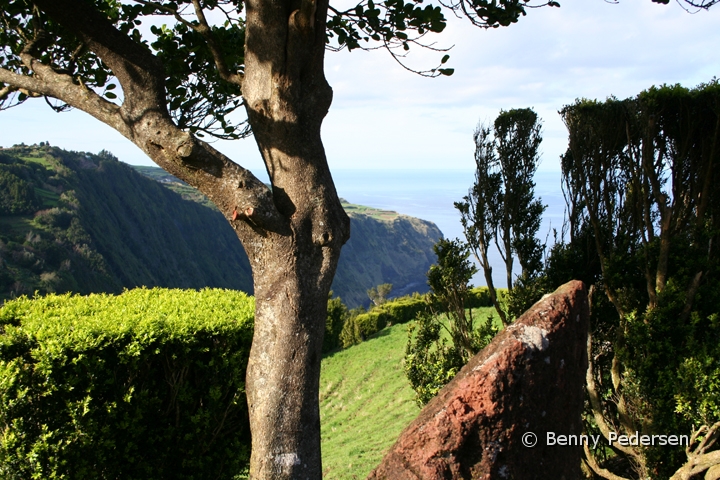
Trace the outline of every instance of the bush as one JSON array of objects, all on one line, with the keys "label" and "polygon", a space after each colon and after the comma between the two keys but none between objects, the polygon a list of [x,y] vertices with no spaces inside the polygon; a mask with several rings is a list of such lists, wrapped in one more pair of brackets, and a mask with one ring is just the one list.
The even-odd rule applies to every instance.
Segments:
[{"label": "bush", "polygon": [[246,467],[249,456],[249,425],[244,390],[244,378],[252,336],[254,300],[240,292],[221,290],[188,291],[138,288],[119,295],[57,296],[10,301],[0,308],[0,480],[53,479],[232,479]]},{"label": "bush", "polygon": [[418,313],[424,311],[426,304],[424,296],[407,296],[392,300],[375,307],[369,311],[350,316],[345,323],[340,337],[343,348],[359,343],[391,324],[405,323],[414,319]]},{"label": "bush", "polygon": [[[469,308],[492,307],[493,306],[491,298],[487,287],[477,287],[469,290],[467,294],[467,298],[465,304],[466,307]],[[501,291],[505,291],[505,289],[495,289]]]},{"label": "bush", "polygon": [[[335,298],[329,298],[327,308],[327,312],[325,334],[323,340],[322,352],[326,353],[338,348],[341,344],[341,336],[342,330],[349,316],[349,311],[339,296]],[[332,290],[329,295],[332,296]]]}]

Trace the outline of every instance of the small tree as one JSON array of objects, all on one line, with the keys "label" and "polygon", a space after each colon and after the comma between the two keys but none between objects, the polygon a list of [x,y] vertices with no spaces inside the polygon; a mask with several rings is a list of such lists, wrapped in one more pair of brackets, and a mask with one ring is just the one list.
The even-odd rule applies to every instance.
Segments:
[{"label": "small tree", "polygon": [[389,283],[385,283],[371,288],[366,292],[368,296],[374,305],[380,305],[386,302],[388,296],[391,291],[393,286]]},{"label": "small tree", "polygon": [[[428,307],[426,311],[418,316],[416,324],[410,327],[405,359],[405,370],[412,387],[416,392],[416,400],[420,406],[426,403],[478,352],[485,346],[496,333],[490,319],[478,329],[474,328],[471,309],[468,313],[465,307],[468,298],[469,282],[477,270],[469,259],[470,253],[467,245],[457,239],[453,240],[442,239],[433,247],[439,261],[428,270],[428,281],[431,291],[427,297]],[[451,340],[451,345],[443,338],[441,333],[444,328]]]},{"label": "small tree", "polygon": [[505,264],[507,288],[511,293],[515,285],[512,273],[515,256],[521,265],[522,286],[526,289],[542,266],[542,255],[544,247],[536,237],[545,207],[540,200],[534,198],[534,176],[539,163],[539,148],[541,141],[541,123],[533,109],[513,109],[500,112],[492,127],[481,125],[474,132],[476,173],[474,184],[463,201],[454,203],[461,215],[461,221],[468,244],[484,273],[491,299],[503,323],[507,324],[508,316],[498,301],[492,276],[492,268],[488,260],[488,252],[491,240],[495,243]]},{"label": "small tree", "polygon": [[439,262],[431,266],[427,274],[428,281],[431,291],[428,297],[429,305],[436,317],[442,312],[446,313],[447,319],[447,324],[446,328],[455,346],[463,352],[462,357],[467,361],[477,351],[473,344],[473,325],[472,312],[468,313],[465,308],[471,278],[478,271],[469,259],[470,253],[466,244],[457,239],[453,240],[440,239],[433,248]]},{"label": "small tree", "polygon": [[328,352],[337,348],[341,345],[340,336],[345,323],[350,315],[347,307],[342,301],[340,297],[332,298],[333,292],[330,290],[327,308],[327,316],[325,334],[323,341],[323,353]]}]

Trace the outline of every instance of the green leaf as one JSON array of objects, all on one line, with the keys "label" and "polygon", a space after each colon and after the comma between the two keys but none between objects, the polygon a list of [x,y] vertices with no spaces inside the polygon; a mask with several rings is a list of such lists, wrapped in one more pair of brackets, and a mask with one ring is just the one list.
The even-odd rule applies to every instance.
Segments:
[{"label": "green leaf", "polygon": [[447,76],[449,76],[453,75],[454,71],[454,68],[444,68],[438,70],[440,74]]},{"label": "green leaf", "polygon": [[441,64],[444,64],[449,60],[450,56],[446,54],[441,60]]},{"label": "green leaf", "polygon": [[117,97],[117,95],[111,92],[105,92],[104,96],[110,99],[116,99]]}]

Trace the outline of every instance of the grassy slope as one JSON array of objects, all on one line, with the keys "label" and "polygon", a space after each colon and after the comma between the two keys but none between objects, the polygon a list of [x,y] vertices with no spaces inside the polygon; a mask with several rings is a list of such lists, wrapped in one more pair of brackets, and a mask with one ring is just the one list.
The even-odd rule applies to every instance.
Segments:
[{"label": "grassy slope", "polygon": [[324,479],[363,479],[378,464],[386,450],[394,443],[400,433],[420,412],[414,401],[414,394],[403,372],[402,362],[407,336],[407,324],[401,324],[384,329],[374,337],[360,344],[324,357],[322,364],[320,394]]},{"label": "grassy slope", "polygon": [[[407,338],[407,324],[400,324],[386,328],[370,339],[358,345],[330,354],[323,359],[321,370],[320,399],[324,479],[339,480],[364,479],[381,460],[386,451],[392,446],[403,429],[421,412],[414,400],[414,394],[404,373],[402,364]],[[492,307],[472,309],[475,322],[483,321],[495,311]]]}]

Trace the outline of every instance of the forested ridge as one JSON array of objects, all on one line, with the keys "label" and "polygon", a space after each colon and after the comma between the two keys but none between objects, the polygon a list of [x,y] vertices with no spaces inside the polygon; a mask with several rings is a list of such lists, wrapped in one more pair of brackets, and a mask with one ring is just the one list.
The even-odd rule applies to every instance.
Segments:
[{"label": "forested ridge", "polygon": [[[186,288],[219,287],[252,292],[251,270],[244,251],[234,232],[223,217],[200,193],[157,168],[127,166],[105,151],[95,154],[70,152],[44,144],[0,149],[0,300],[40,292],[115,292],[141,285]],[[393,283],[399,292],[405,287],[425,291],[425,273],[434,260],[431,246],[442,235],[433,223],[391,213],[377,219],[374,211],[347,205],[352,220],[353,236],[344,249],[333,286],[333,291],[351,306],[367,303],[366,289],[381,283]]]}]

